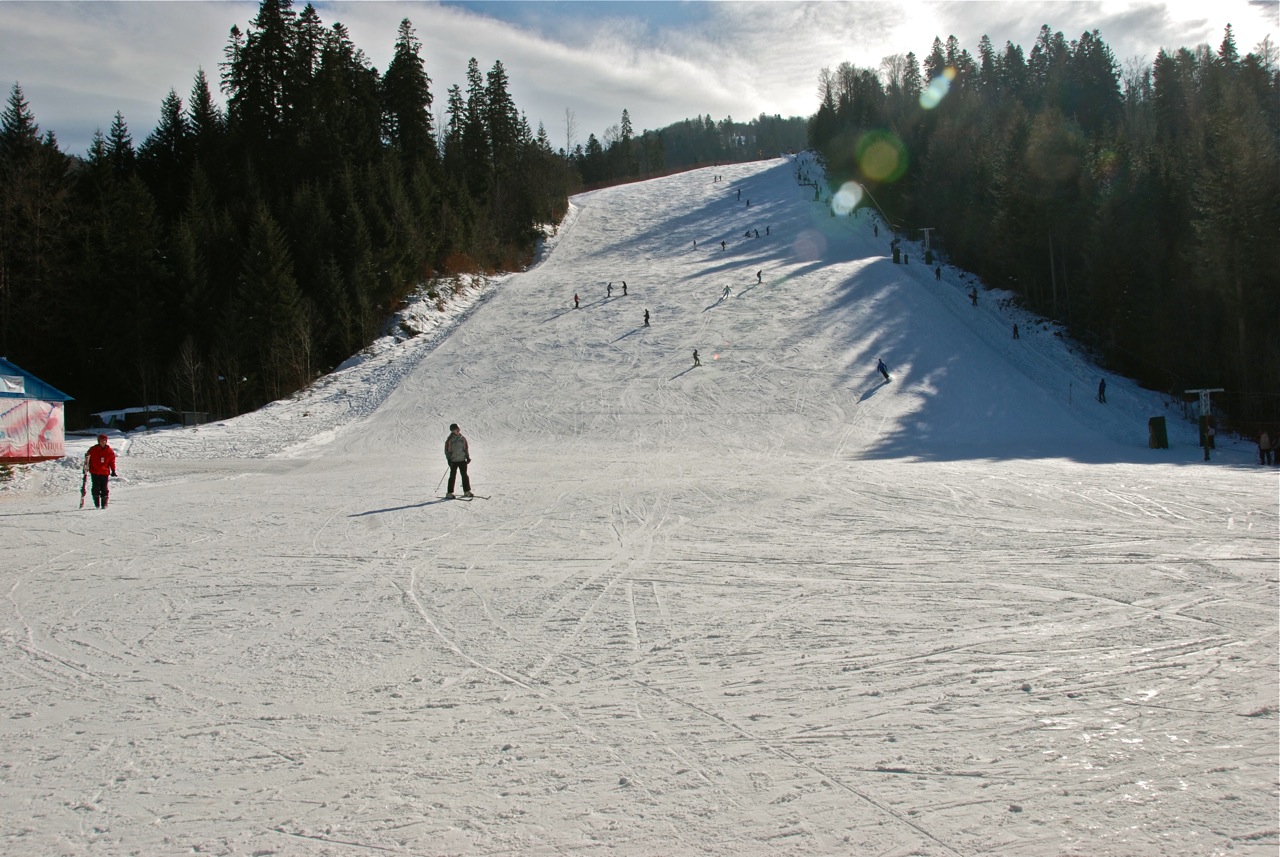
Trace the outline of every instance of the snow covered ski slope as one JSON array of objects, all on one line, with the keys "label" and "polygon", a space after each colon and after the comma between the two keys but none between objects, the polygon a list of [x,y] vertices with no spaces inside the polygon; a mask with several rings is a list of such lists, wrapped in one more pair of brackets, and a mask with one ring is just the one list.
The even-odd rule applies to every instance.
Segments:
[{"label": "snow covered ski slope", "polygon": [[[1274,856],[1277,849],[1277,475],[1226,443],[1206,464],[1189,427],[1155,395],[1100,371],[1045,324],[1011,309],[956,270],[890,262],[888,231],[867,216],[836,217],[797,180],[797,163],[780,160],[710,169],[581,195],[537,266],[484,287],[439,330],[366,356],[296,398],[221,424],[115,439],[122,477],[107,511],[76,510],[77,468],[42,464],[0,495],[0,642],[0,854],[803,855]],[[476,504],[442,501],[443,440],[452,421],[469,437]],[[1171,450],[1146,449],[1147,418],[1169,418]]]}]

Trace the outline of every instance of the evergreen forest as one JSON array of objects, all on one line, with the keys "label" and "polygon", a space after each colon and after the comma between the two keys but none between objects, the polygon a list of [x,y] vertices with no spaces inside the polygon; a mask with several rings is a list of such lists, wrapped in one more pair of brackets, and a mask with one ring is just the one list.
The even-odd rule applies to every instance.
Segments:
[{"label": "evergreen forest", "polygon": [[914,54],[889,56],[875,69],[844,65],[820,72],[820,106],[810,122],[810,144],[824,156],[832,183],[857,182],[899,235],[928,241],[940,258],[979,275],[987,285],[1011,290],[1029,310],[1060,322],[1107,367],[1179,398],[1189,389],[1223,389],[1212,400],[1236,428],[1250,434],[1280,424],[1280,78],[1276,49],[1269,39],[1242,56],[1229,26],[1219,47],[1161,51],[1151,67],[1120,67],[1096,30],[1069,41],[1045,25],[1029,52],[1009,42],[1000,50],[984,37],[973,56],[954,39],[935,39],[922,64]]}]

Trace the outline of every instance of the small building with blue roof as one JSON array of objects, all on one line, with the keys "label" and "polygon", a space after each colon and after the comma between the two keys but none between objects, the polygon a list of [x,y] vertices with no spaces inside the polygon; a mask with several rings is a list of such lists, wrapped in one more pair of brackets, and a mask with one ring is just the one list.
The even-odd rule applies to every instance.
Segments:
[{"label": "small building with blue roof", "polygon": [[64,403],[72,398],[6,359],[0,357],[0,464],[23,464],[59,458],[65,455]]}]

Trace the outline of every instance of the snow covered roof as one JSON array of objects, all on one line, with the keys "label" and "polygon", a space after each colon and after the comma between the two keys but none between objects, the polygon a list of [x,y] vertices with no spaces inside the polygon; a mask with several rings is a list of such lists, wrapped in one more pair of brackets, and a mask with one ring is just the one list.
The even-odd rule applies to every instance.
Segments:
[{"label": "snow covered roof", "polygon": [[132,407],[96,412],[90,415],[101,419],[105,422],[109,422],[113,419],[119,417],[123,417],[130,414],[139,414],[159,412],[172,412],[176,414],[177,410],[168,406],[158,405]]}]

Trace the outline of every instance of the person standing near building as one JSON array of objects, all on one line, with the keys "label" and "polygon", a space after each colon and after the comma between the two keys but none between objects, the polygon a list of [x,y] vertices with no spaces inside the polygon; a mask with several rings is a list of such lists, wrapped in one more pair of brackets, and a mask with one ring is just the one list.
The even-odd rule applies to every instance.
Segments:
[{"label": "person standing near building", "polygon": [[1259,450],[1260,464],[1264,465],[1268,465],[1272,464],[1273,448],[1273,443],[1268,432],[1264,429],[1260,434],[1258,442]]},{"label": "person standing near building", "polygon": [[108,506],[109,492],[109,477],[117,477],[116,466],[116,453],[109,444],[107,435],[101,433],[97,438],[97,443],[89,448],[85,457],[86,468],[91,480],[91,492],[95,508],[104,509]]},{"label": "person standing near building", "polygon": [[455,423],[450,425],[450,432],[445,441],[445,453],[449,468],[449,473],[447,491],[447,498],[455,498],[455,484],[457,475],[461,473],[462,488],[465,497],[473,497],[467,469],[470,462],[469,447],[468,440],[461,434],[459,425]]}]

